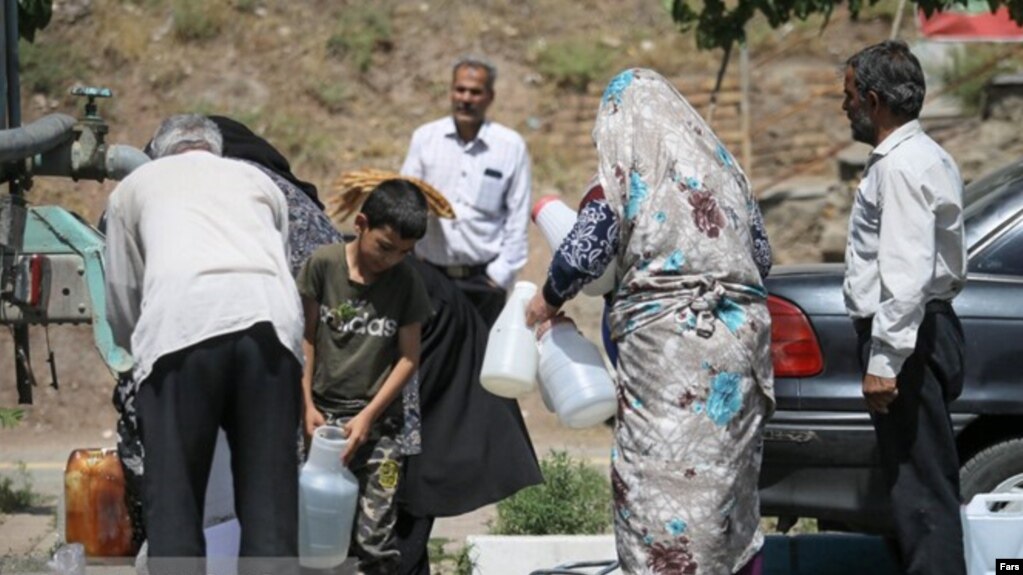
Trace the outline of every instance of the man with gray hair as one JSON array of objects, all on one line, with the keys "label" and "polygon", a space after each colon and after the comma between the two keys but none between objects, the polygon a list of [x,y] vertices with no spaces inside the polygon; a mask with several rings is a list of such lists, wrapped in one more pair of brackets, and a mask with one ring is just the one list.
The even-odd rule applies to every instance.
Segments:
[{"label": "man with gray hair", "polygon": [[140,428],[146,456],[143,495],[149,546],[149,568],[156,573],[205,573],[204,499],[218,428],[225,429],[231,451],[236,513],[241,526],[240,572],[276,572],[297,570],[297,455],[295,444],[301,410],[302,310],[287,258],[287,209],[284,197],[272,179],[251,165],[221,157],[222,138],[215,124],[200,115],[170,117],[159,127],[151,145],[155,160],[137,169],[116,187],[108,200],[106,254],[107,313],[116,343],[132,352]]},{"label": "man with gray hair", "polygon": [[846,62],[843,108],[851,124],[854,139],[874,146],[853,204],[846,255],[845,302],[858,334],[864,373],[862,389],[876,433],[881,464],[891,501],[901,562],[909,575],[965,575],[962,527],[960,521],[959,461],[948,406],[962,391],[964,343],[962,328],[951,303],[966,282],[966,254],[963,229],[963,184],[955,161],[922,130],[918,119],[925,95],[924,76],[919,62],[903,41],[887,41],[864,49]]},{"label": "man with gray hair", "polygon": [[531,197],[530,162],[525,142],[519,134],[509,128],[486,119],[486,112],[495,97],[496,68],[480,58],[462,58],[453,66],[450,96],[452,115],[423,125],[414,132],[401,173],[422,179],[440,190],[450,202],[457,217],[449,221],[431,216],[426,236],[417,245],[416,254],[453,280],[483,317],[488,326],[492,326],[504,305],[507,290],[525,263],[528,251],[527,240],[528,210]]}]

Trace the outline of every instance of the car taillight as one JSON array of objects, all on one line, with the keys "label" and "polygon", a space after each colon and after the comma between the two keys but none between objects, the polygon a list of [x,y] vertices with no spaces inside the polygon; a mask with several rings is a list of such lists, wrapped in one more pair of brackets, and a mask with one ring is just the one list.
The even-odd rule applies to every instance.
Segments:
[{"label": "car taillight", "polygon": [[771,340],[771,351],[775,377],[810,377],[819,374],[823,369],[823,359],[817,339],[809,320],[799,307],[788,301],[776,296],[768,296],[767,304],[772,319]]}]

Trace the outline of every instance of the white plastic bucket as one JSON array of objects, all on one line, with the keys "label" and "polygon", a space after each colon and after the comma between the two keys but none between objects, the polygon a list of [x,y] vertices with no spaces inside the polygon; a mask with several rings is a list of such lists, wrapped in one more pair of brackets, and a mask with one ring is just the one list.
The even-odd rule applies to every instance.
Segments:
[{"label": "white plastic bucket", "polygon": [[544,399],[558,416],[561,423],[570,428],[584,428],[598,424],[615,415],[617,404],[613,382],[598,348],[582,336],[571,321],[554,324],[542,338],[540,344],[539,378],[544,391]]},{"label": "white plastic bucket", "polygon": [[1023,558],[1023,494],[1011,493],[986,493],[975,495],[968,505],[962,508],[962,518],[964,537],[964,546],[968,575],[994,575],[996,571],[996,559]]},{"label": "white plastic bucket", "polygon": [[517,282],[505,306],[490,332],[480,375],[481,385],[489,392],[501,397],[510,398],[518,398],[534,389],[538,360],[538,354],[534,332],[525,325],[525,307],[537,291],[537,286],[530,282]]}]

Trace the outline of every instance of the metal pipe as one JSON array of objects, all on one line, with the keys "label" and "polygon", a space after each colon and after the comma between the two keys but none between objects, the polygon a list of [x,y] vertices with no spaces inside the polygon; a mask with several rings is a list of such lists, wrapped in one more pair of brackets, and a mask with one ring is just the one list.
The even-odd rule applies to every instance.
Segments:
[{"label": "metal pipe", "polygon": [[18,41],[19,41],[17,0],[5,0],[6,52],[7,76],[8,119],[7,128],[13,128],[21,125],[20,91]]},{"label": "metal pipe", "polygon": [[115,180],[122,180],[135,169],[151,160],[143,151],[130,146],[124,145],[110,145],[107,150],[106,157],[106,169],[108,177]]},{"label": "metal pipe", "polygon": [[[4,129],[8,127],[8,110],[7,99],[8,73],[7,58],[4,56],[0,58],[0,129]],[[6,8],[0,11],[0,46],[6,46],[6,16]],[[4,0],[5,4],[8,0]]]},{"label": "metal pipe", "polygon": [[77,121],[71,116],[64,114],[51,114],[32,122],[26,126],[0,131],[0,162],[19,161],[53,149],[73,137],[72,129]]}]

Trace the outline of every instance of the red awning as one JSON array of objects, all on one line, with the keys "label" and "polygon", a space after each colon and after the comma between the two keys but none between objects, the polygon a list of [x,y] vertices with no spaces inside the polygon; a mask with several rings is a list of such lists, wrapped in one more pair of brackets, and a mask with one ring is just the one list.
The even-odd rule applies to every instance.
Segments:
[{"label": "red awning", "polygon": [[959,41],[1023,41],[1023,28],[1011,20],[1007,7],[1003,6],[993,13],[987,10],[986,3],[980,3],[979,9],[973,7],[978,5],[972,2],[968,10],[952,10],[934,13],[929,19],[919,10],[918,17],[921,34],[928,38],[936,40]]}]

